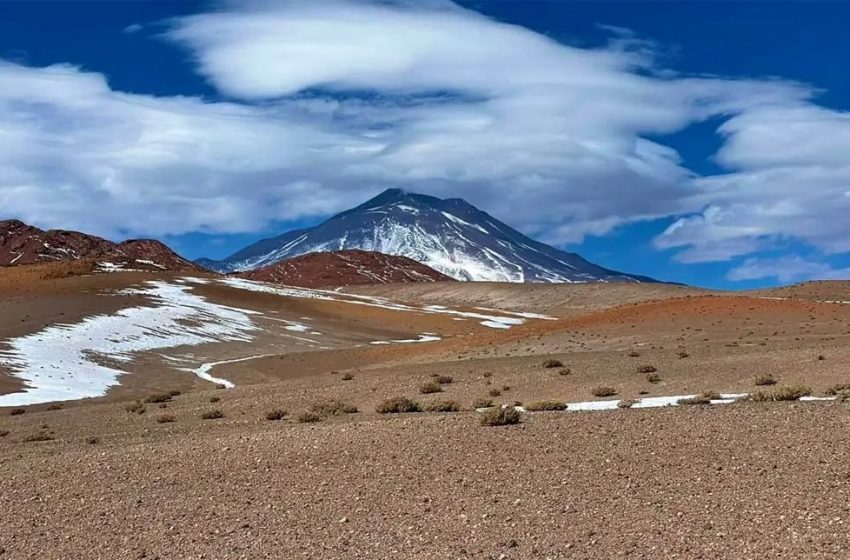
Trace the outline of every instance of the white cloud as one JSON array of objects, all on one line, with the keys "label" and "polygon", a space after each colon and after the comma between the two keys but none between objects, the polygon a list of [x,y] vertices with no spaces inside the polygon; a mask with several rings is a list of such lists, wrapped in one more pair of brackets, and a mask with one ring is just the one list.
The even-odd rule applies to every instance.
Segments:
[{"label": "white cloud", "polygon": [[[527,29],[498,22],[444,0],[418,1],[293,0],[228,4],[220,11],[175,20],[165,37],[190,49],[201,75],[234,101],[214,103],[191,97],[161,98],[113,91],[102,75],[67,66],[36,68],[0,63],[0,208],[39,225],[80,228],[102,234],[161,235],[195,231],[242,232],[259,230],[271,221],[329,214],[350,206],[391,185],[443,196],[461,196],[528,232],[555,243],[579,242],[588,234],[601,235],[622,224],[659,216],[684,216],[655,241],[660,248],[680,248],[683,261],[722,260],[768,248],[777,239],[795,237],[834,253],[850,250],[844,216],[850,207],[850,171],[841,162],[850,142],[848,116],[812,105],[813,89],[788,81],[678,76],[657,64],[649,43],[618,29],[606,48],[582,49],[564,45]],[[717,159],[730,173],[700,178],[684,167],[674,149],[647,139],[717,115],[726,119],[720,131],[726,141]]]},{"label": "white cloud", "polygon": [[787,256],[773,259],[748,259],[742,264],[732,269],[727,276],[731,281],[758,280],[768,278],[774,278],[784,283],[814,279],[850,279],[850,268],[834,268],[826,263],[807,260],[797,256]]}]

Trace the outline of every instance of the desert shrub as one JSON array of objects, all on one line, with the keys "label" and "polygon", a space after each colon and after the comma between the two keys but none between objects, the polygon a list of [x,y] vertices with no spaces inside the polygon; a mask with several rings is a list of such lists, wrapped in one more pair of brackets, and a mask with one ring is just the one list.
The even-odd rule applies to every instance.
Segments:
[{"label": "desert shrub", "polygon": [[512,407],[500,408],[491,408],[481,414],[481,426],[500,426],[518,424],[521,420],[521,414],[514,408]]},{"label": "desert shrub", "polygon": [[637,372],[643,374],[647,374],[652,373],[657,371],[656,367],[652,365],[642,365],[637,368]]},{"label": "desert shrub", "polygon": [[166,423],[171,423],[176,422],[176,418],[174,415],[170,414],[164,414],[162,415],[161,415],[156,418],[156,422],[161,424]]},{"label": "desert shrub", "polygon": [[181,391],[175,390],[173,390],[168,393],[173,399],[173,397],[181,396]]},{"label": "desert shrub", "polygon": [[269,421],[278,421],[282,420],[286,417],[287,413],[286,411],[279,409],[275,409],[266,413],[265,418]]},{"label": "desert shrub", "polygon": [[100,438],[93,436],[89,436],[91,437],[86,438],[86,443],[90,445],[95,445],[100,443]]},{"label": "desert shrub", "polygon": [[45,408],[45,411],[53,411],[62,410],[63,408],[63,404],[61,403],[52,403]]},{"label": "desert shrub", "polygon": [[8,436],[10,432],[7,430],[0,430],[0,437],[4,437]]},{"label": "desert shrub", "polygon": [[656,373],[651,373],[647,374],[646,379],[649,383],[655,384],[659,383],[663,380],[662,379],[660,375]]},{"label": "desert shrub", "polygon": [[826,390],[826,394],[832,396],[850,391],[850,384],[837,384],[832,386],[831,386]]},{"label": "desert shrub", "polygon": [[473,401],[472,406],[475,409],[484,408],[488,408],[494,406],[494,402],[490,399],[482,398],[478,398]]},{"label": "desert shrub", "polygon": [[434,379],[437,383],[442,384],[449,384],[453,383],[453,378],[452,376],[444,375],[433,375]]},{"label": "desert shrub", "polygon": [[634,358],[639,357],[642,355],[640,353],[634,350],[630,351],[626,356]]},{"label": "desert shrub", "polygon": [[689,358],[690,354],[684,351],[681,351],[677,352],[677,357],[681,359]]},{"label": "desert shrub", "polygon": [[493,376],[492,372],[486,372],[482,374],[484,378],[489,378]]},{"label": "desert shrub", "polygon": [[10,416],[22,415],[26,413],[26,409],[20,408],[15,408],[9,411]]},{"label": "desert shrub", "polygon": [[811,395],[811,388],[803,386],[783,386],[771,391],[761,391],[751,394],[747,400],[754,402],[796,401],[802,397]]},{"label": "desert shrub", "polygon": [[201,419],[206,420],[211,420],[224,418],[224,414],[220,409],[215,409],[202,413]]},{"label": "desert shrub", "polygon": [[50,441],[56,439],[49,432],[40,431],[25,437],[23,442],[43,442]]},{"label": "desert shrub", "polygon": [[456,412],[460,411],[460,406],[457,402],[453,401],[438,401],[426,405],[425,410],[429,412]]},{"label": "desert shrub", "polygon": [[820,361],[824,361],[826,359],[824,355],[820,355],[816,358]]},{"label": "desert shrub", "polygon": [[545,368],[556,368],[563,367],[563,363],[560,361],[556,359],[548,359],[543,362],[542,366]]},{"label": "desert shrub", "polygon": [[314,412],[306,411],[301,413],[297,417],[297,421],[300,423],[314,423],[321,422],[322,417]]},{"label": "desert shrub", "polygon": [[333,399],[328,400],[315,403],[310,406],[309,411],[324,417],[337,416],[345,414],[353,414],[359,412],[356,406]]},{"label": "desert shrub", "polygon": [[394,413],[410,413],[421,412],[421,408],[419,404],[411,400],[404,397],[398,397],[386,400],[385,400],[376,407],[376,412],[381,414]]},{"label": "desert shrub", "polygon": [[634,399],[623,399],[618,402],[617,407],[621,409],[627,409],[632,408],[636,403],[637,405],[638,401]]},{"label": "desert shrub", "polygon": [[169,393],[161,393],[155,394],[149,396],[144,399],[144,402],[151,404],[164,403],[170,401],[172,397]]},{"label": "desert shrub", "polygon": [[145,413],[145,406],[141,402],[135,401],[137,402],[130,403],[125,406],[125,410],[130,413],[143,414]]},{"label": "desert shrub", "polygon": [[217,396],[214,396],[209,398],[209,402],[212,403],[216,403],[221,401],[221,398]]},{"label": "desert shrub", "polygon": [[850,391],[844,391],[840,392],[835,395],[837,403],[838,402],[847,402],[850,398]]},{"label": "desert shrub", "polygon": [[778,381],[770,374],[762,374],[764,375],[759,375],[755,377],[754,381],[754,385],[759,386],[766,386],[775,385]]},{"label": "desert shrub", "polygon": [[501,395],[501,390],[497,388],[493,388],[488,391],[489,396],[493,397],[497,397]]},{"label": "desert shrub", "polygon": [[598,386],[592,390],[592,395],[598,397],[607,397],[614,396],[618,393],[615,388],[608,386]]},{"label": "desert shrub", "polygon": [[559,401],[537,401],[528,404],[525,408],[529,411],[561,411],[566,410],[567,406],[566,403]]},{"label": "desert shrub", "polygon": [[571,374],[572,373],[571,369],[567,367],[563,367],[558,370],[558,375],[562,376],[566,376]]},{"label": "desert shrub", "polygon": [[344,381],[349,381],[354,379],[354,378],[353,374],[349,373],[346,373],[340,378]]},{"label": "desert shrub", "polygon": [[711,400],[717,400],[722,397],[719,393],[712,391],[707,391],[696,396],[680,399],[678,400],[678,404],[683,405],[699,405],[710,404]]},{"label": "desert shrub", "polygon": [[430,381],[421,385],[419,388],[420,393],[425,394],[430,394],[442,392],[442,386],[438,382],[434,381]]}]

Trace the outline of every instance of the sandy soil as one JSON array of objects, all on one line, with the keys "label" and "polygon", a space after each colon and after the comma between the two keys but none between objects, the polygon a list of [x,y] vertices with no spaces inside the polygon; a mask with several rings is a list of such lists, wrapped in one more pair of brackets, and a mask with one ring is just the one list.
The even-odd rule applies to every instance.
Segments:
[{"label": "sandy soil", "polygon": [[[59,411],[40,404],[19,415],[0,412],[0,559],[131,558],[309,558],[796,559],[844,559],[850,557],[850,404],[839,402],[746,403],[639,410],[525,413],[519,426],[482,427],[472,400],[486,398],[497,404],[594,400],[593,388],[607,384],[625,398],[689,394],[710,390],[726,393],[752,392],[756,375],[770,374],[782,385],[805,385],[820,396],[832,385],[850,382],[850,305],[821,302],[850,300],[849,285],[833,283],[774,293],[713,294],[685,289],[561,286],[524,300],[514,287],[475,286],[445,295],[399,286],[399,299],[474,307],[486,293],[518,294],[516,303],[497,295],[487,306],[559,314],[557,321],[533,321],[503,332],[441,317],[332,302],[294,301],[217,286],[199,288],[207,297],[290,316],[308,316],[337,341],[328,349],[288,346],[271,332],[250,348],[206,349],[209,356],[267,348],[274,356],[217,367],[214,373],[237,381],[238,388],[220,391],[193,381],[179,387],[188,392],[163,405],[146,403],[142,414],[124,409],[134,399],[174,387],[170,378],[144,374],[109,399],[64,405]],[[457,401],[461,413],[375,414],[379,402],[402,395],[426,404],[443,400]],[[306,424],[296,420],[309,406],[334,398],[356,406],[360,412]],[[440,330],[442,342],[375,346],[357,343],[372,336]],[[422,394],[419,388],[438,374],[453,378],[437,394]],[[289,412],[282,422],[265,419],[273,409]],[[223,418],[203,421],[201,414],[220,409]],[[656,368],[654,384],[639,368]],[[559,360],[563,367],[543,367],[546,360]],[[48,441],[27,441],[39,433]]]}]

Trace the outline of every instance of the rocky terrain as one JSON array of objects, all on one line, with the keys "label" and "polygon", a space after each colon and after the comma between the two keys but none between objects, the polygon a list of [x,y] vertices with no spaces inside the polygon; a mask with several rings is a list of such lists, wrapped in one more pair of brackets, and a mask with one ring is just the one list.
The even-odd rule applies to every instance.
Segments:
[{"label": "rocky terrain", "polygon": [[103,261],[105,269],[128,268],[136,268],[169,271],[181,271],[202,270],[199,266],[179,256],[161,242],[153,240],[130,240],[118,243],[80,232],[60,230],[45,231],[16,220],[0,221],[0,266],[17,266],[48,262],[67,261]]},{"label": "rocky terrain", "polygon": [[[850,401],[841,400],[850,386],[850,304],[850,282],[827,282],[786,289],[731,294],[655,284],[522,285],[443,282],[353,287],[339,291],[310,290],[215,276],[136,272],[67,276],[44,273],[59,263],[0,270],[4,310],[0,323],[0,489],[4,528],[0,535],[0,558],[254,558],[709,559],[844,559],[850,551],[850,470],[847,466]],[[50,360],[61,360],[68,350],[81,353],[58,370],[84,381],[119,372],[104,394],[92,398],[10,404],[28,383],[55,390]],[[502,406],[521,410],[517,425],[489,426],[481,421]],[[408,413],[387,413],[386,401],[402,397],[414,402]],[[54,356],[26,343],[32,337],[64,351]],[[756,395],[745,403],[728,395]]]}]

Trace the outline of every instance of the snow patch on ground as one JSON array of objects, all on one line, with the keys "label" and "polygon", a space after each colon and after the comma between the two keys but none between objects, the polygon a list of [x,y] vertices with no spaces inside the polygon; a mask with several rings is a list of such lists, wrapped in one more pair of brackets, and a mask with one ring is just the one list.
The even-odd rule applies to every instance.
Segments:
[{"label": "snow patch on ground", "polygon": [[[482,325],[490,328],[505,329],[526,323],[526,318],[521,313],[496,311],[492,313],[484,313],[470,312],[451,309],[441,305],[431,305],[420,307],[398,303],[380,297],[341,293],[339,289],[332,291],[280,286],[237,278],[227,278],[217,281],[233,288],[266,293],[270,293],[285,297],[326,300],[382,308],[396,311],[452,315],[458,318],[465,318],[477,320]],[[192,277],[185,280],[193,281]]]},{"label": "snow patch on ground", "polygon": [[408,343],[415,343],[430,342],[442,340],[439,336],[429,333],[421,334],[417,339],[389,340],[391,341],[375,341],[369,343],[375,345],[401,344]]},{"label": "snow patch on ground", "polygon": [[274,354],[263,354],[221,361],[216,362],[206,363],[197,368],[183,370],[192,372],[201,379],[223,386],[228,389],[235,388],[235,384],[228,380],[212,376],[209,372],[215,367],[226,364],[237,363],[271,356]]},{"label": "snow patch on ground", "polygon": [[22,380],[26,386],[22,391],[0,396],[0,406],[16,406],[103,396],[110,387],[117,385],[119,376],[128,372],[120,365],[130,363],[138,352],[226,341],[251,341],[253,331],[258,330],[251,317],[257,312],[215,304],[193,293],[188,286],[160,281],[150,281],[140,288],[124,290],[120,294],[140,296],[149,299],[153,306],[127,308],[110,315],[96,315],[73,324],[55,324],[36,333],[6,341],[8,349],[0,350],[0,364],[9,368],[12,375]]}]

